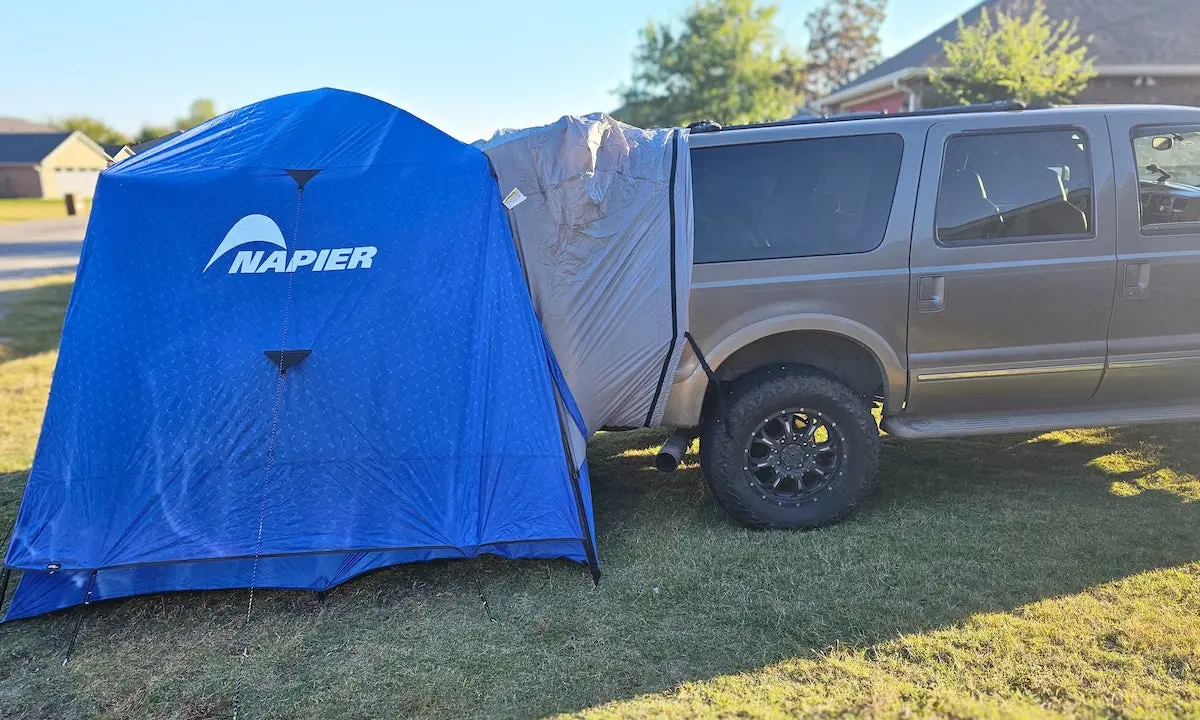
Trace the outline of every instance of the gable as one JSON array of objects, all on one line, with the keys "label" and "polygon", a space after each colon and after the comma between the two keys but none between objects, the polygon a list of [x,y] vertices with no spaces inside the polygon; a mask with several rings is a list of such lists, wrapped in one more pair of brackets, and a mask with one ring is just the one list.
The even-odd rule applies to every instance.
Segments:
[{"label": "gable", "polygon": [[109,164],[109,158],[100,147],[89,140],[80,133],[73,133],[48,154],[43,160],[42,164],[54,167],[65,167],[81,169],[104,169]]},{"label": "gable", "polygon": [[[1200,43],[1195,42],[1194,29],[1200,26],[1200,1],[1191,0],[1046,0],[1046,12],[1053,22],[1079,18],[1078,34],[1086,44],[1097,66],[1143,65],[1200,66]],[[958,18],[888,59],[839,90],[841,92],[908,68],[936,66],[945,59],[938,39],[951,40],[957,35]],[[1026,14],[1032,5],[1031,0],[985,0],[971,8],[961,16],[965,25],[977,24],[985,7],[993,17],[997,11]]]},{"label": "gable", "polygon": [[133,150],[127,145],[122,146],[115,146],[113,151],[109,152],[109,154],[113,162],[118,162],[134,155]]}]

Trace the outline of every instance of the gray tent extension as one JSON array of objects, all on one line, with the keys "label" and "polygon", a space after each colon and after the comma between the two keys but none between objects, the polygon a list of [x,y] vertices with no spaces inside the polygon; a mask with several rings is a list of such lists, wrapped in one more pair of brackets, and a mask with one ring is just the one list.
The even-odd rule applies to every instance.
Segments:
[{"label": "gray tent extension", "polygon": [[602,113],[582,117],[568,116],[544,127],[500,133],[480,145],[491,161],[507,205],[536,311],[590,434],[603,427],[653,426],[661,421],[687,331],[693,247],[692,193],[687,130],[679,129],[644,130],[625,125]]}]

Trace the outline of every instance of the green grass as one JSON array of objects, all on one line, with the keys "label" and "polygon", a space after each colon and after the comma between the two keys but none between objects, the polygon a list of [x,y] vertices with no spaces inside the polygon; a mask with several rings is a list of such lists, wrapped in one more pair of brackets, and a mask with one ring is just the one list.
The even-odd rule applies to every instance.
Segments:
[{"label": "green grass", "polygon": [[[61,199],[17,198],[0,198],[0,224],[23,221],[66,217],[65,202]],[[83,199],[78,209],[80,213],[85,214],[90,210],[90,200]]]},{"label": "green grass", "polygon": [[[206,592],[135,598],[0,626],[0,706],[8,717],[230,717],[242,638],[249,639],[241,707],[244,717],[523,717],[567,713],[598,718],[860,716],[891,717],[1200,717],[1200,448],[1197,427],[1185,425],[905,443],[886,437],[879,488],[855,518],[835,528],[812,533],[762,533],[737,529],[714,507],[694,464],[667,478],[650,469],[658,431],[601,435],[589,449],[604,580],[594,590],[584,568],[567,563],[483,561],[393,567],[331,590],[323,608],[311,593],[258,592],[252,623],[243,629],[247,592]],[[0,296],[11,311],[0,321],[0,336],[14,337],[8,360],[0,360],[0,519],[10,524],[31,457],[54,359],[53,342],[69,286],[59,279]],[[84,618],[74,657],[64,669],[60,659],[76,619]]]}]

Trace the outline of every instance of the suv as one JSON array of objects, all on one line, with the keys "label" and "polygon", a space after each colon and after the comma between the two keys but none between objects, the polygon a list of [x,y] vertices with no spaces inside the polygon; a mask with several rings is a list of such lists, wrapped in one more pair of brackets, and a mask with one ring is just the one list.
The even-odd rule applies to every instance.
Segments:
[{"label": "suv", "polygon": [[673,383],[663,424],[679,429],[668,443],[678,453],[698,433],[702,466],[717,501],[737,520],[754,527],[813,528],[841,520],[866,496],[877,470],[880,438],[872,406],[881,406],[882,429],[901,438],[925,438],[1200,419],[1200,108],[1136,106],[1072,107],[1030,110],[1010,105],[938,110],[894,116],[830,118],[731,128],[698,126],[690,139],[694,194],[695,248],[690,332],[703,358],[688,350]]}]

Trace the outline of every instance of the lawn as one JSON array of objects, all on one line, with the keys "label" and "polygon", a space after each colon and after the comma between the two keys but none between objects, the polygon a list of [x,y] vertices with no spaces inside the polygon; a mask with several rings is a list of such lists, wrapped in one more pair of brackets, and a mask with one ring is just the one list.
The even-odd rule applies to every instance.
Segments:
[{"label": "lawn", "polygon": [[[259,592],[247,627],[245,591],[177,594],[110,602],[0,627],[0,706],[7,717],[230,717],[243,638],[249,641],[240,706],[242,717],[526,717],[563,713],[595,718],[642,717],[940,716],[945,717],[1200,717],[1200,446],[1195,425],[917,442],[886,438],[879,488],[854,519],[835,528],[811,533],[752,532],[733,527],[713,505],[694,463],[669,478],[651,471],[652,452],[663,435],[654,431],[601,435],[589,447],[604,580],[594,590],[585,568],[567,563],[480,561],[395,567],[331,590],[323,605],[309,592]],[[11,524],[30,461],[55,357],[54,342],[71,281],[58,277],[0,289],[0,337],[13,338],[0,365],[0,522]],[[62,651],[80,617],[79,640],[69,665],[61,667]]]},{"label": "lawn", "polygon": [[[0,224],[33,220],[66,217],[65,205],[63,199],[7,198],[0,198]],[[79,212],[85,214],[90,210],[90,200],[83,199],[79,208]]]}]

